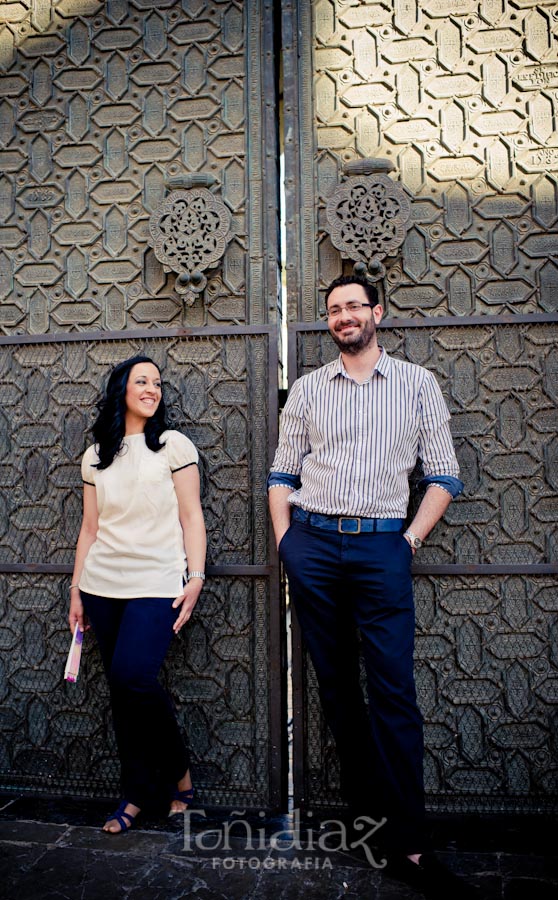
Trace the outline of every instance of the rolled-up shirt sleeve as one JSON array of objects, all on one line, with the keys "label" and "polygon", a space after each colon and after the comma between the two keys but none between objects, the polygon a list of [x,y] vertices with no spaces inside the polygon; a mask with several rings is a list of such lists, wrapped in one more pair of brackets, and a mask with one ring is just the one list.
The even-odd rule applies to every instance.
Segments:
[{"label": "rolled-up shirt sleeve", "polygon": [[270,472],[267,481],[267,486],[268,490],[274,487],[287,487],[294,491],[301,487],[301,480],[299,476],[292,475],[282,472]]},{"label": "rolled-up shirt sleeve", "polygon": [[300,474],[304,457],[310,451],[310,447],[304,410],[305,405],[301,381],[300,379],[293,384],[281,416],[279,440],[268,480],[268,488],[278,484],[290,487],[295,491],[300,485]]},{"label": "rolled-up shirt sleeve", "polygon": [[446,490],[455,498],[465,487],[458,477],[459,469],[449,425],[450,414],[440,388],[432,372],[426,372],[426,376],[420,392],[420,400],[421,410],[418,453],[423,465],[424,477],[420,483],[422,487],[436,485]]}]

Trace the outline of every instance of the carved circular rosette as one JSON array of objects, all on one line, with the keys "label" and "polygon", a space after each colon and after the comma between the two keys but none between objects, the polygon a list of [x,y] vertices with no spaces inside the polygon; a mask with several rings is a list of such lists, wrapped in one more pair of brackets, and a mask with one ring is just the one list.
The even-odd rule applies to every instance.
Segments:
[{"label": "carved circular rosette", "polygon": [[215,266],[224,254],[230,234],[231,219],[230,214],[222,201],[204,187],[172,191],[152,214],[149,224],[150,236],[149,242],[166,272],[173,271],[177,273],[175,289],[191,305],[196,295],[203,290],[207,282],[204,271]]},{"label": "carved circular rosette", "polygon": [[327,217],[330,227],[330,237],[333,244],[341,253],[342,257],[356,262],[355,270],[375,281],[385,276],[385,269],[381,261],[402,244],[406,235],[406,224],[410,215],[410,202],[403,189],[384,174],[349,177],[332,195],[327,202]]}]

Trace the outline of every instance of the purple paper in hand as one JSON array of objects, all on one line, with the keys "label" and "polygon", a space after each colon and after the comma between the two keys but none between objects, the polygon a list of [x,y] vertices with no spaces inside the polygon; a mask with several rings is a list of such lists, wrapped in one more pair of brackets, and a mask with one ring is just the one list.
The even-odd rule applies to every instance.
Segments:
[{"label": "purple paper in hand", "polygon": [[81,631],[78,624],[76,624],[66,664],[64,675],[64,679],[70,682],[75,683],[77,679],[79,672],[83,639],[83,631]]}]

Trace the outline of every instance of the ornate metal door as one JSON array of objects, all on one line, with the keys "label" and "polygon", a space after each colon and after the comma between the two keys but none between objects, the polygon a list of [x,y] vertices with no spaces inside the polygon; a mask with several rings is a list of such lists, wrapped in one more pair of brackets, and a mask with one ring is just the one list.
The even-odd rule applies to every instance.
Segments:
[{"label": "ornate metal door", "polygon": [[[416,558],[417,680],[426,729],[426,783],[430,808],[448,810],[555,810],[558,793],[556,750],[558,659],[556,655],[558,546],[557,461],[558,197],[556,3],[525,0],[394,0],[390,3],[349,0],[317,0],[283,6],[290,378],[331,359],[335,350],[319,323],[320,293],[332,278],[352,268],[332,243],[326,206],[333,192],[348,181],[343,167],[365,157],[390,161],[412,207],[402,250],[385,260],[386,274],[382,282],[388,315],[380,338],[387,350],[435,371],[453,413],[453,430],[466,489]],[[295,804],[319,809],[340,801],[335,754],[320,716],[314,675],[298,643],[295,647]]]},{"label": "ornate metal door", "polygon": [[209,536],[209,579],[191,625],[174,648],[166,673],[190,739],[201,799],[212,804],[273,808],[283,805],[285,778],[281,611],[276,562],[269,539],[265,483],[277,422],[277,240],[276,117],[272,11],[269,4],[231,0],[44,0],[24,0],[0,6],[0,365],[2,388],[0,419],[0,697],[0,780],[5,789],[100,796],[117,792],[118,765],[107,719],[107,694],[93,640],[88,641],[85,666],[75,687],[61,682],[69,635],[66,624],[69,577],[80,518],[80,461],[100,384],[112,364],[141,349],[150,353],[162,367],[174,424],[191,435],[202,455],[203,499]]},{"label": "ornate metal door", "polygon": [[[100,380],[114,362],[143,347],[163,365],[174,420],[202,450],[205,506],[210,535],[210,580],[188,635],[175,648],[167,673],[190,735],[203,800],[224,805],[281,806],[285,782],[281,604],[263,487],[276,426],[277,162],[273,4],[252,0],[21,0],[0,7],[0,610],[0,778],[4,788],[108,795],[116,792],[117,766],[106,717],[107,698],[93,646],[77,688],[62,685],[68,579],[80,513],[79,460]],[[303,0],[281,4],[285,110],[290,376],[327,360],[333,352],[318,319],[318,296],[330,279],[350,267],[331,242],[326,206],[351,161],[374,157],[390,160],[410,202],[409,228],[401,250],[385,261],[386,347],[436,371],[448,399],[466,490],[417,559],[417,675],[427,735],[426,777],[431,807],[446,809],[541,809],[555,806],[558,780],[555,762],[558,661],[555,654],[557,549],[556,468],[557,199],[555,3],[524,0],[395,0],[391,3],[353,0]],[[296,803],[319,808],[335,799],[337,763],[319,715],[313,674],[298,647],[294,657]],[[216,240],[221,250],[183,257],[184,215],[157,231],[170,192],[198,191],[196,214],[202,247]]]}]

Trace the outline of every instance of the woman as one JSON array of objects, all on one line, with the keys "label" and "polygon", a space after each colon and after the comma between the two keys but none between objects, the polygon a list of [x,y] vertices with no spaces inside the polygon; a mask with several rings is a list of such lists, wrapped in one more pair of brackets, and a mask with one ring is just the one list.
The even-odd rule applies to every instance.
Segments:
[{"label": "woman", "polygon": [[206,543],[205,527],[201,508],[197,450],[188,438],[167,426],[160,371],[148,356],[136,356],[114,367],[92,431],[96,444],[88,448],[81,463],[84,486],[83,519],[78,541],[71,589],[69,620],[70,629],[94,627],[109,685],[113,717],[122,773],[123,802],[102,829],[112,834],[128,831],[141,809],[155,802],[163,784],[171,801],[170,814],[183,812],[193,800],[189,756],[181,737],[172,704],[157,678],[171,640],[189,619],[203,586]]}]

